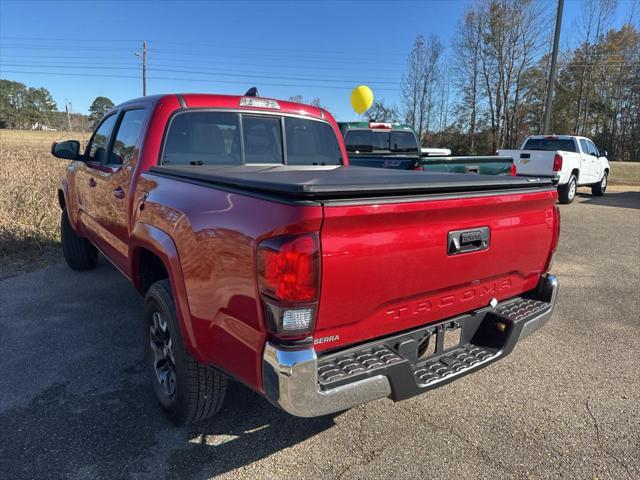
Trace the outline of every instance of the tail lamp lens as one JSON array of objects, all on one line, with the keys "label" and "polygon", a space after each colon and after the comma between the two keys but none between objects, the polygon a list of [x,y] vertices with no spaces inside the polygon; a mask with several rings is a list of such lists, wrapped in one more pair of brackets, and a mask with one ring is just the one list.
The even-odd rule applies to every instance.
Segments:
[{"label": "tail lamp lens", "polygon": [[310,233],[301,235],[274,237],[260,243],[258,249],[258,281],[268,326],[271,332],[277,335],[301,335],[310,333],[314,323],[319,286],[319,244],[317,234]]},{"label": "tail lamp lens", "polygon": [[553,171],[556,172],[561,170],[563,165],[563,159],[562,155],[558,154],[555,154],[553,161]]},{"label": "tail lamp lens", "polygon": [[517,174],[517,168],[515,164],[513,162],[510,167],[510,176],[516,176]]}]

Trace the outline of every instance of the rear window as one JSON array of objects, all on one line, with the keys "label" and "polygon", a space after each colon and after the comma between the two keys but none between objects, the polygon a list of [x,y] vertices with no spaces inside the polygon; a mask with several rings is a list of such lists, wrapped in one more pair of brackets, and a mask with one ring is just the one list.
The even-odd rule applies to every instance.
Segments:
[{"label": "rear window", "polygon": [[[200,112],[180,113],[172,119],[166,137],[161,162],[165,165],[219,165],[264,164],[322,165],[340,165],[342,161],[340,147],[332,127],[325,122],[289,117],[218,112]],[[283,147],[283,137],[286,137],[286,151]],[[283,120],[285,132],[283,136],[282,127]]]},{"label": "rear window", "polygon": [[287,154],[287,163],[293,165],[339,165],[342,163],[341,152],[335,133],[331,126],[327,123],[291,117],[285,117],[285,123]]},{"label": "rear window", "polygon": [[418,153],[418,146],[416,138],[412,131],[381,131],[362,129],[354,129],[346,131],[345,138],[345,143],[348,151],[362,153],[375,152]]},{"label": "rear window", "polygon": [[571,139],[545,138],[535,138],[533,139],[529,139],[525,144],[523,149],[526,150],[559,151],[577,152],[575,142]]}]

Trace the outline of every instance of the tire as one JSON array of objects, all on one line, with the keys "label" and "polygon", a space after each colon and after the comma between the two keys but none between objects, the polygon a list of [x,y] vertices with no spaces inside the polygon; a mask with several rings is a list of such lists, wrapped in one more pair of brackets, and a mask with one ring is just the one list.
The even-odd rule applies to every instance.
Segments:
[{"label": "tire", "polygon": [[606,190],[608,183],[608,172],[605,171],[601,180],[597,183],[592,185],[591,187],[592,195],[595,196],[603,196]]},{"label": "tire", "polygon": [[66,262],[71,269],[79,271],[87,270],[95,268],[97,264],[98,254],[97,248],[88,240],[77,235],[71,226],[66,209],[63,209],[61,216],[61,240],[64,257]]},{"label": "tire", "polygon": [[569,204],[573,202],[575,198],[577,189],[577,178],[572,174],[569,179],[567,183],[558,187],[559,199],[560,204]]},{"label": "tire", "polygon": [[177,424],[181,425],[193,423],[210,417],[217,413],[223,405],[227,387],[227,378],[213,369],[200,365],[187,350],[181,339],[176,311],[169,281],[165,279],[152,284],[144,298],[144,325],[145,363],[149,372],[158,401],[171,419]]}]

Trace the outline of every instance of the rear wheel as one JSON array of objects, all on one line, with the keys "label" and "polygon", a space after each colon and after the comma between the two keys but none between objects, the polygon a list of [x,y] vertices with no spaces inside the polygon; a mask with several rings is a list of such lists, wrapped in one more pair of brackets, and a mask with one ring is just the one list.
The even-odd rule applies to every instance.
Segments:
[{"label": "rear wheel", "polygon": [[608,172],[605,171],[602,178],[600,182],[591,186],[592,194],[592,195],[597,196],[601,196],[605,193],[608,182]]},{"label": "rear wheel", "polygon": [[228,380],[218,372],[199,364],[189,353],[181,340],[176,312],[169,281],[165,279],[154,283],[149,289],[144,301],[144,319],[145,359],[157,398],[172,420],[179,424],[189,424],[210,417],[219,411],[223,404]]},{"label": "rear wheel", "polygon": [[98,251],[95,246],[90,243],[87,239],[81,237],[75,233],[70,223],[66,209],[63,209],[61,216],[61,240],[64,257],[69,267],[78,271],[93,269],[97,265]]},{"label": "rear wheel", "polygon": [[575,198],[577,189],[577,178],[572,174],[569,179],[567,183],[558,187],[559,199],[560,204],[569,204],[573,202]]}]

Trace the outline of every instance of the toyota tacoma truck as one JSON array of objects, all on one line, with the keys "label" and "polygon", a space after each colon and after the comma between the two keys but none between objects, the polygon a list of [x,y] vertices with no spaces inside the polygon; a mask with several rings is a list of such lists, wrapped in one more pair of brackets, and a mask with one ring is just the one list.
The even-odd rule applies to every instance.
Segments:
[{"label": "toyota tacoma truck", "polygon": [[99,251],[143,294],[144,361],[158,401],[176,423],[189,423],[209,417],[222,407],[228,379],[240,381],[289,413],[304,417],[321,416],[385,397],[398,401],[437,388],[501,359],[551,317],[559,285],[549,270],[559,237],[557,191],[548,179],[412,172],[350,166],[338,126],[328,111],[315,107],[254,96],[175,94],[140,98],[114,107],[100,122],[83,152],[78,141],[56,142],[51,153],[70,162],[59,189],[62,247],[67,264],[76,271],[95,268]]},{"label": "toyota tacoma truck", "polygon": [[560,203],[568,204],[574,201],[578,186],[590,186],[593,196],[600,196],[604,195],[608,182],[608,177],[610,169],[606,150],[599,150],[591,140],[585,137],[565,135],[535,135],[527,138],[523,143],[520,150],[497,150],[498,155],[512,157],[516,162],[516,167],[519,175],[548,176],[556,177],[558,186],[559,198]]},{"label": "toyota tacoma truck", "polygon": [[449,149],[420,148],[416,134],[409,126],[401,124],[380,122],[338,122],[342,134],[351,165],[382,168],[457,173],[470,173],[496,175],[516,175],[516,170],[512,159],[504,156],[451,156]]}]

